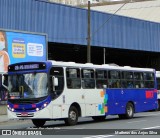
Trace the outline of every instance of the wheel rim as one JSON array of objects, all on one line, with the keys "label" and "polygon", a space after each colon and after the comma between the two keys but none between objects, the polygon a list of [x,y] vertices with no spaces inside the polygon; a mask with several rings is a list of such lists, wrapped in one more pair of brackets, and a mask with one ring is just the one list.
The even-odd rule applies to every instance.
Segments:
[{"label": "wheel rim", "polygon": [[71,111],[69,117],[70,115],[70,119],[73,121],[75,121],[77,116],[76,113],[77,112]]},{"label": "wheel rim", "polygon": [[127,109],[127,112],[129,116],[132,116],[133,112],[132,107],[130,105]]}]

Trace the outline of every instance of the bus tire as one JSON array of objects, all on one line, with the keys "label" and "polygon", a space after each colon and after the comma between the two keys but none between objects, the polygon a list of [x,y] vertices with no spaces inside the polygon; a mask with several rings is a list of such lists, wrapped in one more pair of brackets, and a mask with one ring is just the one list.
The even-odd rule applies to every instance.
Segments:
[{"label": "bus tire", "polygon": [[128,104],[127,102],[126,109],[125,118],[128,119],[129,119],[133,118],[134,114],[134,108],[133,104],[129,102]]},{"label": "bus tire", "polygon": [[32,119],[32,123],[37,127],[43,127],[46,121],[47,120],[39,119]]},{"label": "bus tire", "polygon": [[92,119],[95,121],[104,121],[106,117],[107,116],[92,116]]},{"label": "bus tire", "polygon": [[68,113],[68,118],[65,118],[64,120],[66,125],[70,126],[75,125],[77,124],[78,120],[78,111],[76,107],[75,106],[71,106]]}]

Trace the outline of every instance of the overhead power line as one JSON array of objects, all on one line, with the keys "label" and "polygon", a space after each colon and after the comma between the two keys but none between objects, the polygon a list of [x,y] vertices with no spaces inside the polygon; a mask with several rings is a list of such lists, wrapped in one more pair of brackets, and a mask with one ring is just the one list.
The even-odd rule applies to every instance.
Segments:
[{"label": "overhead power line", "polygon": [[108,23],[109,20],[120,10],[121,10],[122,6],[123,7],[128,3],[130,2],[128,1],[127,1],[119,8],[111,15],[110,16],[98,29],[91,34],[90,38],[91,38],[101,29],[102,29],[103,26],[107,23]]}]

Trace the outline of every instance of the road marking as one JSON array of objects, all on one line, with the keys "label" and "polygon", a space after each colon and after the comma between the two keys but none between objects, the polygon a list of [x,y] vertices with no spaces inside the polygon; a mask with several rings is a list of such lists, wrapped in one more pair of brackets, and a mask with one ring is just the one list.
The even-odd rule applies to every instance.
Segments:
[{"label": "road marking", "polygon": [[154,127],[142,128],[143,129],[151,129],[160,128],[160,126],[154,126]]},{"label": "road marking", "polygon": [[129,123],[133,123],[146,121],[148,120],[139,120],[141,121],[136,121],[126,122]]},{"label": "road marking", "polygon": [[103,138],[115,136],[116,135],[95,135],[97,136],[84,137],[82,138]]},{"label": "road marking", "polygon": [[160,115],[160,113],[156,113],[154,114],[141,115],[136,115],[139,116],[155,116]]},{"label": "road marking", "polygon": [[84,128],[72,128],[75,129],[86,129]]}]

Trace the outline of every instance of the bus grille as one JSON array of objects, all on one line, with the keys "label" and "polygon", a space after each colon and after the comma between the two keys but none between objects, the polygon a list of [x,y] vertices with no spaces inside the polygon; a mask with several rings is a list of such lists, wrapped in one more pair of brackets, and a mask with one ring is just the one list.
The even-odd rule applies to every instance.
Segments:
[{"label": "bus grille", "polygon": [[34,113],[17,113],[17,115],[16,113],[17,117],[33,117],[34,115]]}]

